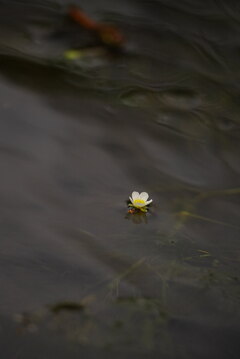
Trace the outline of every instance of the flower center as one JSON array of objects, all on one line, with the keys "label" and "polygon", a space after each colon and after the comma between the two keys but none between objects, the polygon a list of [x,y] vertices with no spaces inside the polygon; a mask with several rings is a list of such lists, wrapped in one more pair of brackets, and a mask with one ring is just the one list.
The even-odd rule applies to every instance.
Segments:
[{"label": "flower center", "polygon": [[136,207],[143,207],[141,206],[145,205],[145,201],[141,199],[137,199],[133,201],[133,205]]}]

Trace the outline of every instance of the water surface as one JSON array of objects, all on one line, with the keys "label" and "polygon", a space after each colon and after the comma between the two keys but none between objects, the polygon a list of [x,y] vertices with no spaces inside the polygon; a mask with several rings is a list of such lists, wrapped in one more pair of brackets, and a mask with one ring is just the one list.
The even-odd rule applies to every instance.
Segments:
[{"label": "water surface", "polygon": [[[239,358],[239,240],[240,104],[239,100],[240,20],[239,7],[235,1],[129,1],[76,1],[91,16],[98,20],[113,23],[121,30],[126,39],[123,53],[113,56],[100,53],[73,61],[64,58],[63,52],[79,44],[80,49],[88,49],[89,38],[70,23],[66,16],[67,1],[6,1],[0,0],[0,94],[1,217],[0,274],[1,289],[0,310],[0,339],[2,356],[8,359],[83,358],[138,358],[200,359],[211,357],[222,359]],[[133,190],[149,192],[154,204],[147,216],[127,215],[126,200]]]}]

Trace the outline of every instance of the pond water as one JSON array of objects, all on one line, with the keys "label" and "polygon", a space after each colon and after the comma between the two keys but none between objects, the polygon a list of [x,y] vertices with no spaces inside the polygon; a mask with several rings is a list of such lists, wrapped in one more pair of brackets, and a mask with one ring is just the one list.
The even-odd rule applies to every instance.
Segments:
[{"label": "pond water", "polygon": [[[90,34],[69,21],[66,16],[68,1],[55,0],[51,1],[0,0],[0,170],[1,225],[0,230],[0,338],[1,356],[5,359],[92,358],[132,358],[203,359],[207,358],[230,359],[239,358],[240,302],[239,272],[240,252],[239,239],[240,155],[240,8],[237,1],[167,0],[75,1],[92,19],[116,25],[125,37],[124,51],[113,56],[100,47],[89,51]],[[148,214],[128,214],[126,201],[133,190],[148,192],[154,202]],[[83,53],[76,59],[67,59],[63,54],[77,44]]]}]

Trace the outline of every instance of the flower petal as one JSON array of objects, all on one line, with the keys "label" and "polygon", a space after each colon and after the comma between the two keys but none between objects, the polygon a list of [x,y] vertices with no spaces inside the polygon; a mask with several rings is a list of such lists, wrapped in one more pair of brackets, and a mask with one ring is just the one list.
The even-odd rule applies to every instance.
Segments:
[{"label": "flower petal", "polygon": [[139,196],[142,200],[146,201],[147,201],[147,200],[149,197],[148,193],[144,192],[142,192],[142,194],[141,192]]},{"label": "flower petal", "polygon": [[146,201],[146,205],[150,204],[153,200],[152,199],[148,201]]},{"label": "flower petal", "polygon": [[139,193],[135,191],[133,191],[132,194],[132,199],[134,200],[138,198],[139,198]]},{"label": "flower petal", "polygon": [[130,201],[133,203],[133,199],[129,196]]}]

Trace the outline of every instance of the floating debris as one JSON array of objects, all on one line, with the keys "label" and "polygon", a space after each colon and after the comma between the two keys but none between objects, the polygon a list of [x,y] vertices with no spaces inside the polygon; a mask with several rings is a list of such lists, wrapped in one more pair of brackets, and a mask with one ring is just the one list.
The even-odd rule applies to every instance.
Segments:
[{"label": "floating debris", "polygon": [[88,17],[81,9],[76,6],[71,5],[69,9],[68,14],[71,19],[78,24],[83,28],[93,33],[98,39],[101,44],[108,47],[114,48],[118,48],[122,46],[124,42],[124,38],[122,34],[119,29],[114,26],[102,23],[97,22]]},{"label": "floating debris", "polygon": [[89,58],[102,56],[106,55],[106,51],[101,47],[95,47],[97,48],[79,49],[72,49],[65,51],[64,56],[66,59],[71,60],[76,60]]},{"label": "floating debris", "polygon": [[82,303],[68,302],[60,302],[62,303],[58,303],[50,307],[50,310],[55,314],[57,314],[63,311],[80,311],[84,310],[85,307],[84,306]]}]

